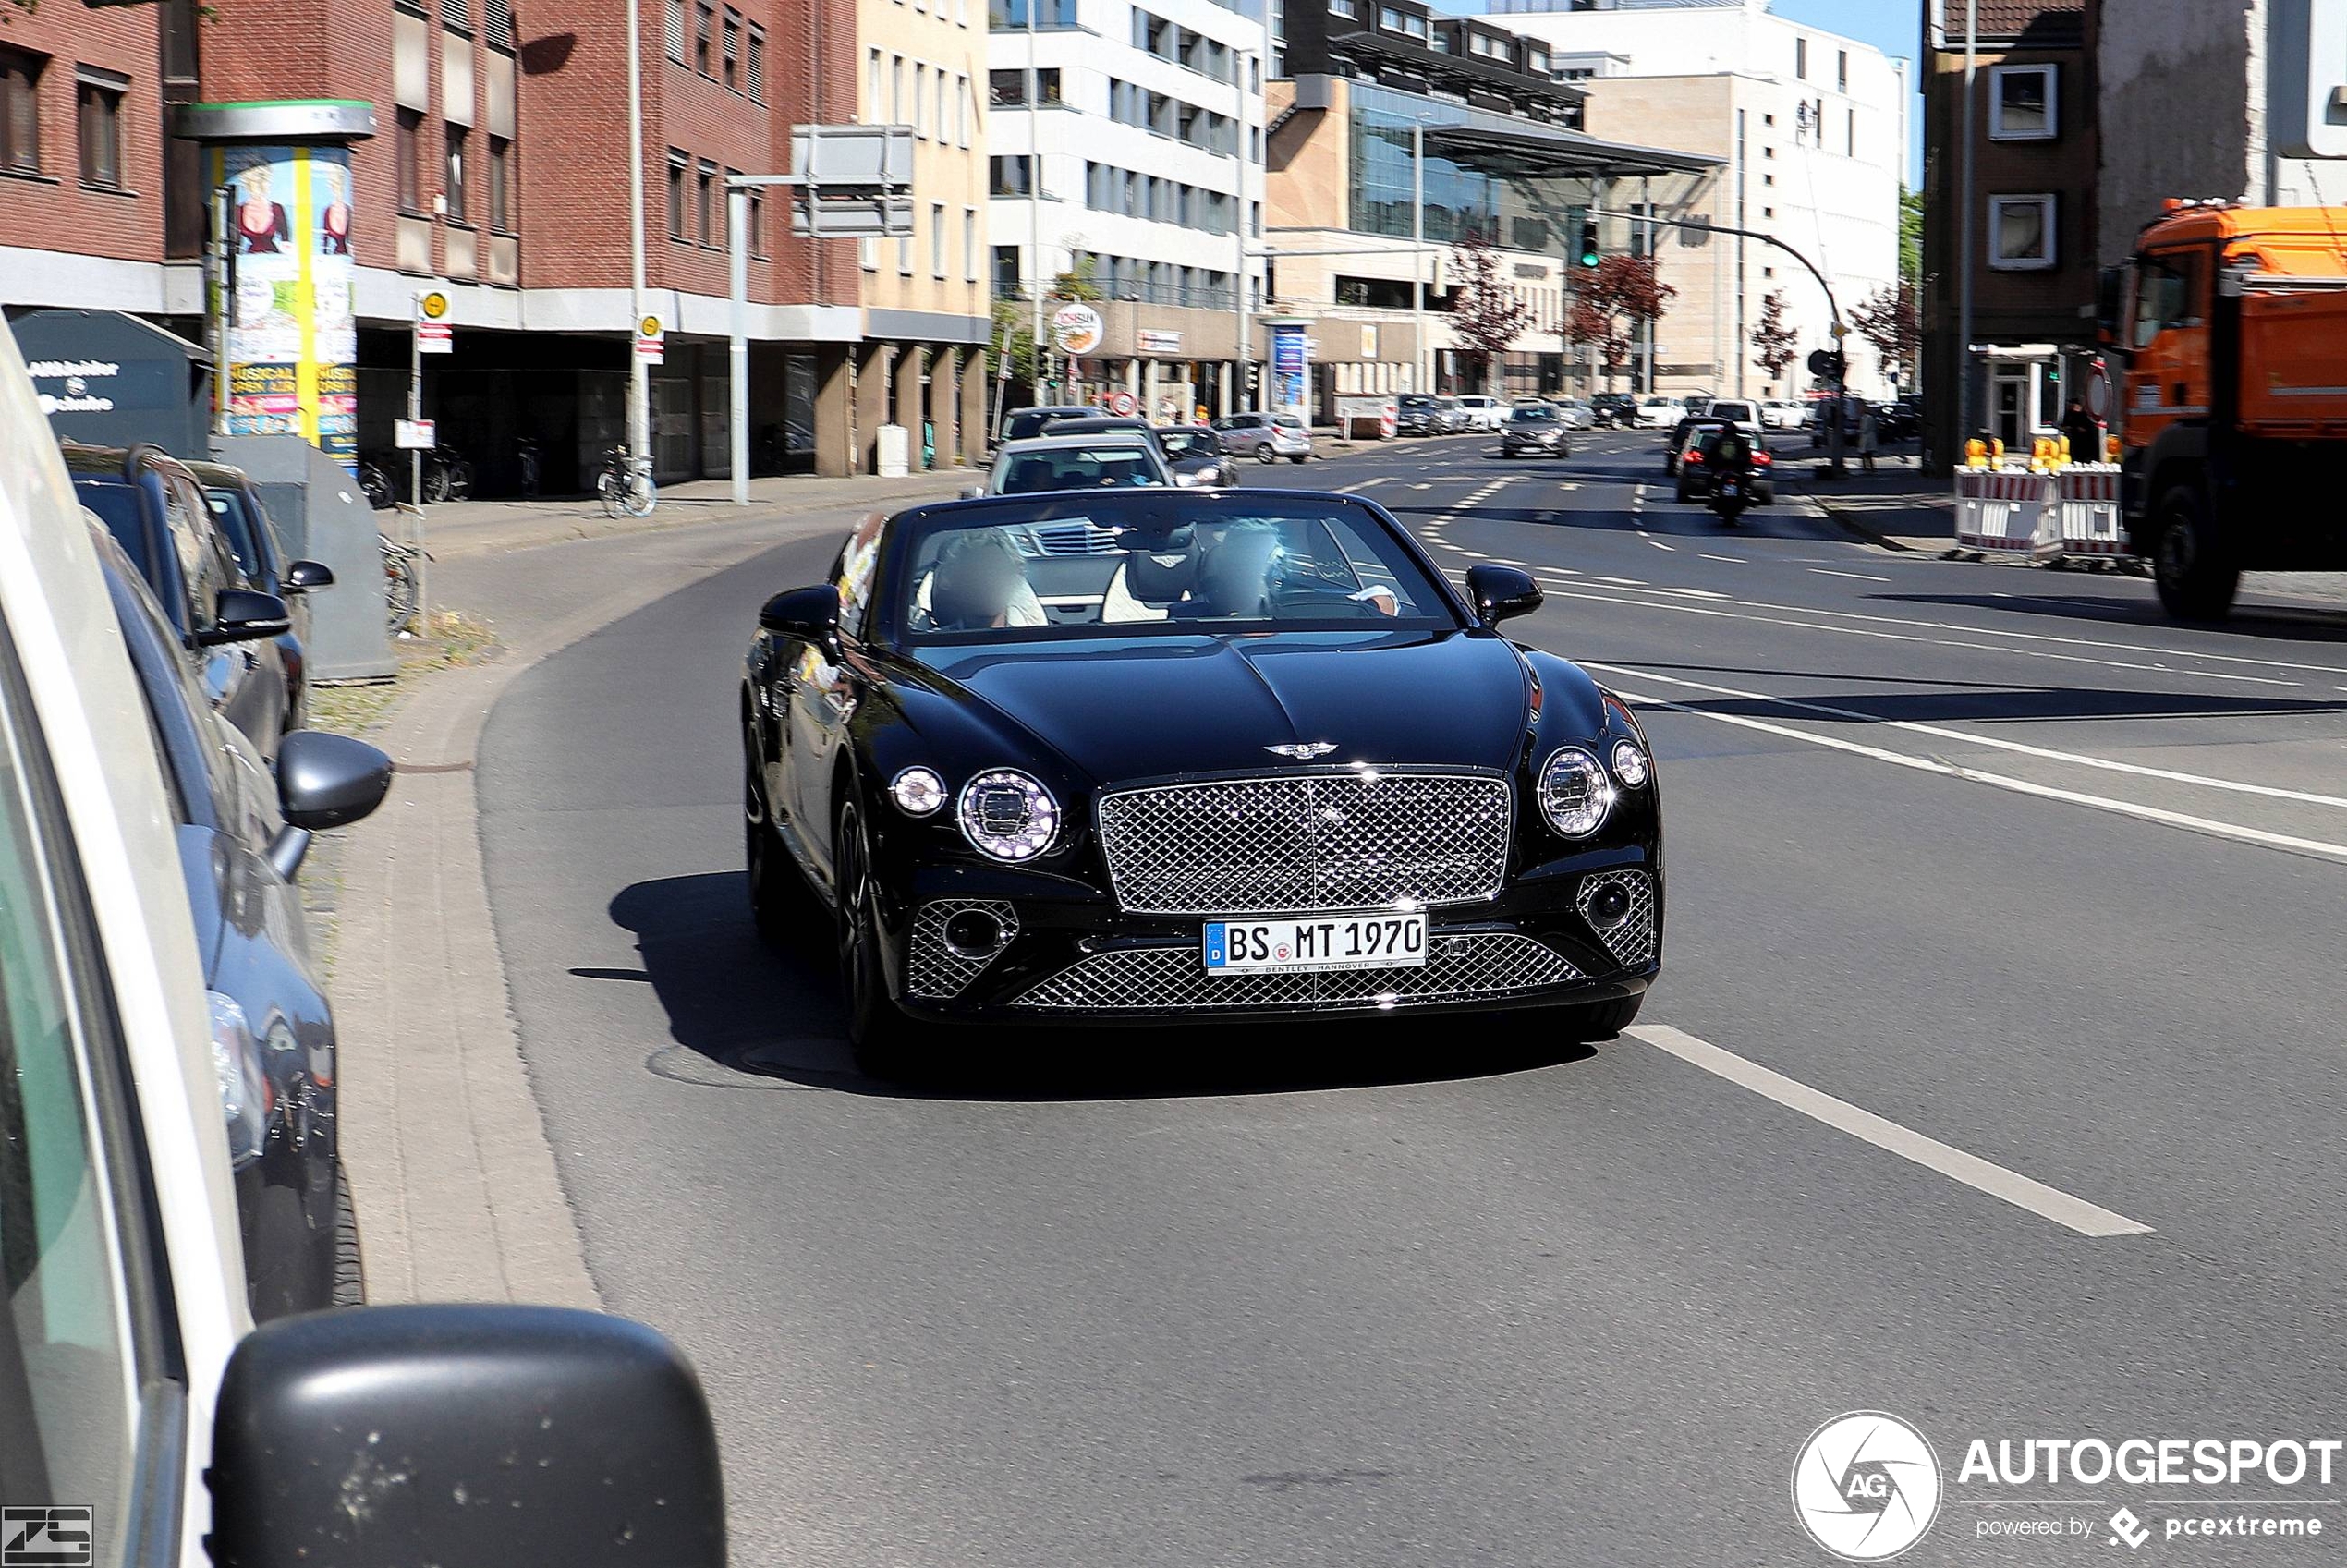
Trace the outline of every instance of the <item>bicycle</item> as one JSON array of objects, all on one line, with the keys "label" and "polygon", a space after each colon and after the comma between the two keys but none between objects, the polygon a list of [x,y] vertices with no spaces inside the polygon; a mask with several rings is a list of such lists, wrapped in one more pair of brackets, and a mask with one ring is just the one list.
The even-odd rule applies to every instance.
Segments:
[{"label": "bicycle", "polygon": [[641,517],[651,515],[656,504],[656,492],[650,459],[633,457],[625,446],[615,444],[605,451],[597,483],[597,494],[606,517],[616,518],[620,517]]},{"label": "bicycle", "polygon": [[379,542],[385,577],[387,631],[395,636],[409,627],[420,611],[420,577],[416,564],[420,558],[429,558],[420,546],[405,544],[379,531]]},{"label": "bicycle", "polygon": [[434,504],[468,499],[472,492],[472,466],[456,450],[444,444],[433,448],[425,456],[423,480],[425,499]]}]

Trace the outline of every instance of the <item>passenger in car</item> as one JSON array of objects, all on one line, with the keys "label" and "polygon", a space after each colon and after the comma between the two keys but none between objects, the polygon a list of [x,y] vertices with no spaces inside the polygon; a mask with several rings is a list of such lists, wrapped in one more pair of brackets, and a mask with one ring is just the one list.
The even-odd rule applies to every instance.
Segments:
[{"label": "passenger in car", "polygon": [[1010,626],[1039,626],[1046,623],[1040,602],[1027,577],[1023,559],[1010,539],[995,529],[974,529],[949,540],[940,551],[928,583],[926,607],[931,626],[939,630],[972,630]]}]

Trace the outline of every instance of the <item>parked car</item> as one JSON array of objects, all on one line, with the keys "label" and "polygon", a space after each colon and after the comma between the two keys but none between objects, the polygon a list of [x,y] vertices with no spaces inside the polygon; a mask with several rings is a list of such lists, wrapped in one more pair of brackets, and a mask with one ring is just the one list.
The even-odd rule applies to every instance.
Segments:
[{"label": "parked car", "polygon": [[1629,429],[1639,422],[1638,402],[1629,394],[1617,392],[1599,392],[1591,396],[1589,403],[1596,428]]},{"label": "parked car", "polygon": [[217,1064],[237,1059],[215,1035],[169,799],[140,690],[68,474],[8,329],[0,327],[0,982],[8,1058],[0,1104],[0,1215],[13,1310],[0,1314],[0,1439],[13,1505],[48,1512],[9,1522],[16,1556],[164,1568],[338,1562],[561,1562],[567,1568],[723,1568],[727,1560],[721,1463],[703,1393],[687,1362],[649,1328],[594,1313],[502,1305],[363,1307],[251,1325]]},{"label": "parked car", "polygon": [[1154,433],[1178,484],[1200,489],[1237,484],[1236,458],[1226,452],[1216,432],[1205,425],[1177,425],[1158,428]]},{"label": "parked car", "polygon": [[1812,405],[1808,425],[1812,447],[1822,447],[1828,444],[1832,415],[1838,405],[1844,442],[1854,443],[1860,432],[1861,401],[1854,396],[1845,396],[1838,400],[1830,396],[1817,399]]},{"label": "parked car", "polygon": [[1502,456],[1506,456],[1531,455],[1561,456],[1569,456],[1570,444],[1566,425],[1559,410],[1549,404],[1538,403],[1515,407],[1501,432]]},{"label": "parked car", "polygon": [[1004,417],[999,439],[1003,442],[1030,439],[1042,433],[1046,426],[1056,419],[1071,418],[1088,418],[1101,415],[1103,411],[1097,407],[1074,405],[1035,406],[1013,410]]},{"label": "parked car", "polygon": [[1756,434],[1765,429],[1758,405],[1749,400],[1723,398],[1713,398],[1709,401],[1702,412],[1705,417],[1722,419]]},{"label": "parked car", "polygon": [[1444,435],[1459,433],[1468,428],[1467,416],[1456,397],[1441,395],[1405,394],[1397,401],[1397,434]]},{"label": "parked car", "polygon": [[1733,431],[1745,440],[1751,454],[1752,474],[1749,501],[1755,505],[1769,504],[1775,500],[1773,459],[1763,432],[1721,422],[1705,422],[1693,430],[1675,467],[1675,499],[1683,504],[1696,499],[1696,486],[1702,481],[1707,467],[1713,463],[1721,440]]},{"label": "parked car", "polygon": [[187,467],[201,486],[207,504],[218,522],[247,580],[261,591],[284,599],[289,613],[289,630],[277,639],[287,679],[286,730],[302,727],[307,712],[306,644],[311,621],[308,594],[333,586],[333,571],[315,560],[288,559],[274,525],[247,473],[230,465],[191,461]]},{"label": "parked car", "polygon": [[1760,404],[1761,419],[1764,429],[1783,431],[1801,429],[1806,416],[1806,411],[1800,404],[1785,400],[1767,400]]},{"label": "parked car", "polygon": [[1904,442],[1919,437],[1922,428],[1920,404],[1911,398],[1899,398],[1875,404],[1879,439],[1885,444]]},{"label": "parked car", "polygon": [[392,763],[380,750],[345,736],[301,729],[284,735],[274,777],[249,741],[208,707],[179,654],[178,638],[128,557],[103,529],[92,527],[107,592],[129,653],[165,782],[212,1013],[241,1229],[250,1311],[257,1321],[362,1300],[355,1222],[339,1157],[335,1030],[309,946],[307,918],[295,879],[314,832],[359,820],[378,806],[392,781]]},{"label": "parked car", "polygon": [[1556,398],[1550,401],[1568,429],[1586,431],[1597,427],[1594,411],[1589,404],[1582,400],[1570,398]]},{"label": "parked car", "polygon": [[286,600],[258,589],[246,577],[198,480],[187,466],[150,444],[123,449],[65,443],[60,445],[78,498],[105,524],[157,594],[207,699],[272,760],[295,703],[285,657],[277,639],[292,629]]},{"label": "parked car", "polygon": [[1172,487],[1174,481],[1152,437],[1144,432],[1107,432],[1092,434],[1049,435],[1004,444],[997,452],[986,482],[976,493],[993,495],[1125,487]]},{"label": "parked car", "polygon": [[1637,420],[1644,427],[1669,430],[1688,416],[1683,399],[1660,395],[1649,395],[1637,404]]},{"label": "parked car", "polygon": [[[742,675],[746,833],[752,914],[767,941],[840,954],[849,1043],[873,1076],[916,1076],[930,1054],[961,1049],[944,1025],[1099,1026],[1222,1018],[1548,1007],[1553,1039],[1598,1039],[1628,1024],[1659,969],[1663,906],[1660,819],[1649,751],[1631,711],[1572,662],[1513,642],[1498,628],[1542,602],[1527,572],[1478,562],[1459,591],[1392,514],[1357,495],[1254,490],[1101,492],[940,503],[866,520],[845,544],[827,581],[777,594],[763,606]],[[1097,554],[1041,554],[1030,541],[1074,529],[1111,543]]]},{"label": "parked car", "polygon": [[1465,418],[1462,429],[1499,431],[1509,411],[1496,397],[1480,395],[1460,395],[1455,401]]},{"label": "parked car", "polygon": [[1674,477],[1679,473],[1681,459],[1689,444],[1700,432],[1709,428],[1724,427],[1725,421],[1713,419],[1709,416],[1688,416],[1681,420],[1666,436],[1663,450],[1666,477]]},{"label": "parked car", "polygon": [[1301,465],[1315,456],[1310,431],[1300,416],[1295,414],[1252,411],[1234,414],[1213,421],[1212,427],[1227,453],[1234,458],[1251,456],[1267,465],[1283,457]]}]

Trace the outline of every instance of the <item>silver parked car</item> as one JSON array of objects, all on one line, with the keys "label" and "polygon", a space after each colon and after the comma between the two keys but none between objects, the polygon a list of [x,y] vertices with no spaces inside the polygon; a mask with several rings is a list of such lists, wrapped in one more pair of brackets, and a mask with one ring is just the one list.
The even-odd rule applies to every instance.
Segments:
[{"label": "silver parked car", "polygon": [[1108,488],[1170,487],[1175,482],[1150,434],[1144,429],[1049,436],[1005,443],[998,451],[985,486],[972,494],[999,495]]},{"label": "silver parked car", "polygon": [[1214,421],[1212,427],[1221,439],[1223,450],[1234,458],[1252,456],[1266,465],[1283,457],[1301,465],[1315,456],[1310,432],[1299,415],[1257,411],[1234,414]]}]

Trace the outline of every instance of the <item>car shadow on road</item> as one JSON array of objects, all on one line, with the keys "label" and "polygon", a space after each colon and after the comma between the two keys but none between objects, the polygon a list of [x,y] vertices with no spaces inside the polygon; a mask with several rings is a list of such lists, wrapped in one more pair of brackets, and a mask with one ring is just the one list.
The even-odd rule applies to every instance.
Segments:
[{"label": "car shadow on road", "polygon": [[[940,1030],[942,1068],[918,1083],[886,1083],[861,1076],[850,1059],[831,955],[828,917],[814,913],[803,949],[781,954],[760,942],[749,916],[745,873],[728,870],[648,881],[622,889],[608,907],[613,921],[634,934],[647,980],[668,1018],[671,1037],[691,1058],[680,1064],[675,1051],[656,1052],[649,1069],[670,1078],[719,1088],[797,1087],[894,1098],[1084,1100],[1291,1093],[1486,1077],[1587,1061],[1592,1048],[1561,1040],[1537,1012],[1399,1018],[1351,1015],[1329,1023],[1252,1025],[1223,1019],[1201,1027],[978,1028]],[[601,969],[572,972],[590,978],[638,978],[636,975]]]},{"label": "car shadow on road", "polygon": [[2347,643],[2347,610],[2332,610],[2322,606],[2273,604],[2248,598],[2238,604],[2231,617],[2220,623],[2185,623],[2168,616],[2161,609],[2146,582],[2139,596],[2129,597],[2046,593],[1983,594],[1870,594],[1873,602],[1991,611],[2002,614],[2171,629],[2198,629],[2247,638],[2308,642]]}]

